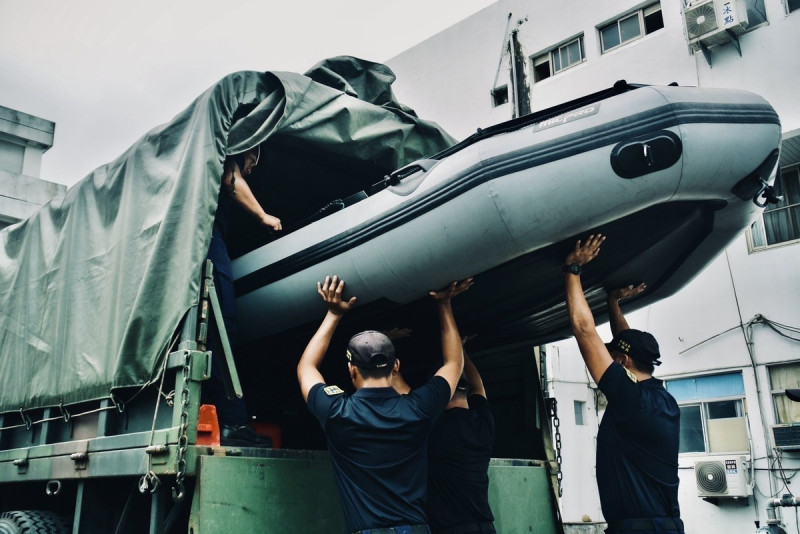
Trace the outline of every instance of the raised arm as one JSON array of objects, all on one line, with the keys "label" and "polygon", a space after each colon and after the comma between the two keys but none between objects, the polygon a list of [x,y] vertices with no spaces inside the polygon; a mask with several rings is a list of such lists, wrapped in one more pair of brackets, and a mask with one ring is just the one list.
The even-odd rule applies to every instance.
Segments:
[{"label": "raised arm", "polygon": [[481,376],[468,354],[466,350],[464,350],[464,370],[470,389],[470,394],[479,395],[485,398],[487,397],[484,385]]},{"label": "raised arm", "polygon": [[460,336],[451,306],[451,299],[470,288],[473,282],[472,277],[458,282],[453,282],[446,288],[439,291],[430,291],[430,296],[435,300],[439,316],[443,357],[443,365],[435,374],[442,377],[450,384],[451,395],[455,392],[456,386],[464,366],[463,350]]},{"label": "raised arm", "polygon": [[620,308],[619,301],[633,297],[643,292],[646,288],[646,283],[641,283],[636,286],[631,285],[611,291],[608,295],[607,301],[610,326],[612,331],[612,335],[616,336],[621,331],[630,329],[630,328]]},{"label": "raised arm", "polygon": [[325,302],[328,308],[327,312],[320,326],[309,342],[302,355],[297,367],[297,374],[300,387],[304,400],[307,401],[310,389],[317,383],[324,383],[324,378],[319,369],[330,344],[331,339],[343,315],[354,306],[357,297],[352,297],[347,301],[342,301],[342,294],[345,284],[344,280],[339,280],[337,276],[328,276],[323,283],[317,283],[317,291]]},{"label": "raised arm", "polygon": [[[581,354],[593,380],[597,383],[613,361],[597,331],[593,315],[583,292],[580,275],[568,272],[564,274],[565,281],[567,309],[573,334],[577,340]],[[567,265],[575,264],[583,266],[597,256],[605,237],[599,234],[589,236],[585,244],[578,240],[574,249],[567,257],[565,261]]]},{"label": "raised arm", "polygon": [[239,166],[233,158],[228,158],[225,163],[222,180],[224,190],[230,194],[235,202],[248,213],[256,217],[262,224],[271,228],[276,231],[282,230],[281,222],[278,218],[266,213],[256,198],[244,177]]}]

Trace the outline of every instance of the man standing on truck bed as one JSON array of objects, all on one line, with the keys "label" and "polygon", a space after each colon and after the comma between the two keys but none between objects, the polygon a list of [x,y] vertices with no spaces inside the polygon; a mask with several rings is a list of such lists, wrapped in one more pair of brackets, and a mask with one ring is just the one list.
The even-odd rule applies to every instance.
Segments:
[{"label": "man standing on truck bed", "polygon": [[[240,155],[225,158],[218,203],[207,257],[213,264],[213,278],[221,309],[226,332],[232,348],[236,338],[235,296],[231,263],[226,244],[230,212],[234,204],[252,215],[263,225],[276,231],[282,230],[280,220],[264,211],[244,178],[250,175],[258,163],[261,148],[257,146]],[[211,376],[203,385],[201,402],[215,405],[221,432],[220,445],[262,447],[271,445],[270,441],[259,437],[250,425],[244,400],[240,398],[229,399],[224,387],[224,356],[221,342],[215,328],[210,328],[209,345],[213,354]]]},{"label": "man standing on truck bed", "polygon": [[447,289],[429,292],[436,302],[439,317],[444,364],[429,382],[405,395],[400,395],[391,386],[392,371],[400,368],[393,344],[386,335],[375,331],[361,332],[350,339],[347,349],[348,367],[356,392],[350,396],[334,385],[326,385],[319,368],[342,316],[355,305],[356,297],[342,301],[344,283],[335,276],[318,285],[318,292],[329,308],[322,323],[308,344],[297,367],[300,388],[311,412],[319,421],[325,431],[348,532],[370,534],[430,534],[425,509],[427,486],[427,441],[432,423],[446,406],[454,391],[463,367],[463,355],[460,337],[449,300],[472,286],[472,279],[452,283]]},{"label": "man standing on truck bed", "polygon": [[489,477],[488,470],[494,439],[494,422],[480,373],[464,350],[464,372],[450,401],[445,410],[435,423],[430,436],[428,452],[429,463],[428,482],[428,516],[433,534],[494,534],[493,517],[488,498]]},{"label": "man standing on truck bed", "polygon": [[590,235],[585,244],[578,240],[573,250],[566,258],[564,268],[567,307],[573,333],[590,374],[609,401],[598,432],[596,470],[602,512],[608,524],[607,534],[644,534],[683,533],[683,524],[679,516],[678,487],[679,410],[676,401],[665,389],[662,381],[652,377],[654,365],[660,365],[658,344],[651,334],[629,328],[618,304],[619,298],[633,296],[644,290],[644,284],[610,292],[608,302],[610,323],[614,338],[609,344],[604,344],[597,333],[593,316],[584,294],[580,278],[582,267],[598,255],[604,236]]}]

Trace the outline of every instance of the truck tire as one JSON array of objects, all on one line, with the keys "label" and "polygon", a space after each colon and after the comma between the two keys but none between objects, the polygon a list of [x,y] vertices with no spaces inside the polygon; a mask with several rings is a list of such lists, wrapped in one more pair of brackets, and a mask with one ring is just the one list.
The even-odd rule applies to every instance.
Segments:
[{"label": "truck tire", "polygon": [[50,511],[40,510],[27,510],[23,511],[12,511],[0,513],[0,534],[68,534],[71,530],[65,518],[58,514]]}]

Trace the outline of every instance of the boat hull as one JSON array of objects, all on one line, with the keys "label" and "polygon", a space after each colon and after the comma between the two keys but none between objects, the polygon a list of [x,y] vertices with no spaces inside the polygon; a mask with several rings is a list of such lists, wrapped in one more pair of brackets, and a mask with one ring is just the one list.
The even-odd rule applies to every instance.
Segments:
[{"label": "boat hull", "polygon": [[776,162],[766,163],[780,144],[780,124],[774,111],[763,99],[748,92],[671,87],[644,87],[541,121],[512,126],[411,167],[394,184],[340,211],[234,260],[240,340],[245,343],[314,325],[325,311],[314,287],[327,275],[338,275],[347,282],[347,293],[358,296],[359,307],[400,320],[401,311],[452,280],[477,275],[477,286],[459,301],[459,321],[496,343],[539,343],[567,336],[560,265],[574,239],[599,230],[609,236],[603,262],[594,263],[586,280],[588,291],[610,285],[646,281],[650,289],[639,305],[665,298],[685,285],[761,213],[761,207],[732,193],[734,186],[758,170],[770,181]]}]

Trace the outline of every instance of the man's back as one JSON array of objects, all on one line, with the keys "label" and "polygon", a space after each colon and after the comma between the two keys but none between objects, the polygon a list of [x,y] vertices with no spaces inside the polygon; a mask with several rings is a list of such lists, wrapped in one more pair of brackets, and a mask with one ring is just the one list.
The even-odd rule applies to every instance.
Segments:
[{"label": "man's back", "polygon": [[351,397],[342,393],[329,393],[323,384],[314,385],[308,396],[308,408],[319,420],[325,431],[348,530],[355,531],[385,526],[423,524],[427,523],[425,512],[427,459],[427,438],[433,421],[445,407],[450,397],[450,388],[446,380],[435,376],[430,382],[407,395],[400,395],[391,388],[360,388]]},{"label": "man's back", "polygon": [[428,510],[429,520],[432,528],[460,525],[466,523],[490,523],[494,519],[488,501],[488,469],[494,437],[494,423],[486,397],[472,394],[469,398],[469,409],[453,408],[445,410],[434,425],[429,441]]},{"label": "man's back", "polygon": [[617,364],[612,364],[603,376],[598,385],[608,398],[609,403],[598,432],[597,475],[603,515],[609,523],[621,518],[679,517],[677,464],[679,444],[679,409],[674,399],[664,388],[660,380],[653,378],[637,383],[630,379],[623,368]]}]

